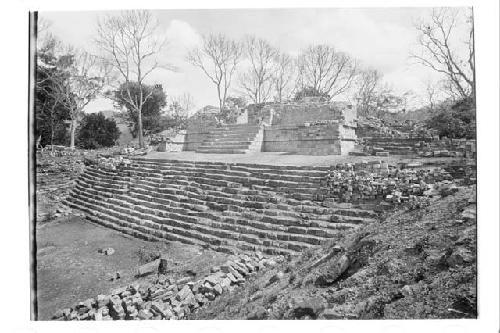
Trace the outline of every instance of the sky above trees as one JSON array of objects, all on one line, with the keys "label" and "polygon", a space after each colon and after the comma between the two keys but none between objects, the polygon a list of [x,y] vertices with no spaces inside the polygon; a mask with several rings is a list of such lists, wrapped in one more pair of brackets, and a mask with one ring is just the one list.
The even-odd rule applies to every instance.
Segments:
[{"label": "sky above trees", "polygon": [[[160,20],[160,32],[166,35],[168,42],[161,55],[164,61],[175,66],[177,71],[158,70],[151,75],[148,84],[162,84],[168,96],[174,96],[189,92],[194,98],[195,110],[206,105],[218,105],[218,99],[208,78],[199,70],[186,61],[185,56],[189,49],[199,45],[203,34],[214,33],[221,33],[238,40],[248,34],[265,39],[282,51],[294,56],[311,44],[328,44],[358,59],[363,66],[376,69],[382,73],[385,81],[399,94],[412,89],[415,95],[411,106],[417,106],[425,101],[426,82],[438,80],[437,75],[429,69],[417,64],[409,56],[410,52],[417,47],[417,32],[415,26],[419,20],[427,18],[431,10],[427,8],[381,8],[359,9],[285,9],[215,10],[165,10],[151,11]],[[39,16],[52,22],[49,31],[65,42],[92,52],[97,51],[93,41],[96,35],[97,19],[101,15],[114,13],[113,12],[40,12]],[[100,97],[86,107],[86,112],[95,112],[112,108],[112,102]],[[229,95],[239,95],[241,88],[234,84],[230,91]],[[338,99],[347,98],[340,95]],[[460,35],[460,26],[457,31]]]}]

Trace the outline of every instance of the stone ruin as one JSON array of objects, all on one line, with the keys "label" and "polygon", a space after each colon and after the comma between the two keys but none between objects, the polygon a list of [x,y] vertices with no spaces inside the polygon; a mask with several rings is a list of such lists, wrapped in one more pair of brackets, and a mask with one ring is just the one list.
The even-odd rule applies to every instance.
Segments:
[{"label": "stone ruin", "polygon": [[[178,138],[176,142],[185,151],[195,151],[201,153],[237,153],[260,152],[279,152],[309,155],[346,155],[349,151],[353,150],[356,139],[356,109],[352,106],[345,103],[333,103],[310,100],[301,102],[287,103],[271,103],[263,105],[251,105],[237,115],[235,124],[223,124],[217,119],[218,114],[213,112],[200,112],[190,118],[187,129],[183,139]],[[163,145],[160,151],[169,151]]]},{"label": "stone ruin", "polygon": [[[132,155],[124,158],[97,159],[95,163],[88,163],[65,202],[70,207],[84,213],[90,221],[145,240],[154,241],[175,241],[199,246],[228,254],[228,263],[212,269],[212,274],[197,281],[186,279],[175,281],[158,272],[154,281],[146,285],[129,285],[108,295],[101,295],[55,313],[55,320],[180,319],[244,282],[246,278],[271,263],[297,254],[378,220],[380,211],[402,204],[411,207],[421,207],[431,200],[456,190],[455,181],[475,183],[475,165],[459,164],[452,168],[416,163],[398,165],[379,160],[323,166],[293,166],[157,159]],[[348,105],[309,101],[305,103],[277,104],[250,107],[239,118],[240,124],[221,125],[213,113],[198,114],[192,120],[185,134],[169,143],[179,148],[204,153],[247,153],[253,151],[278,151],[310,155],[319,154],[345,154],[356,148],[356,111]],[[398,131],[390,137],[402,139]]]},{"label": "stone ruin", "polygon": [[425,125],[411,121],[388,121],[373,117],[365,117],[358,120],[358,125],[356,129],[358,140],[358,149],[353,150],[350,154],[357,155],[374,155],[378,156],[399,155],[412,155],[422,157],[455,157],[476,158],[476,140],[440,138],[435,130],[428,129]]}]

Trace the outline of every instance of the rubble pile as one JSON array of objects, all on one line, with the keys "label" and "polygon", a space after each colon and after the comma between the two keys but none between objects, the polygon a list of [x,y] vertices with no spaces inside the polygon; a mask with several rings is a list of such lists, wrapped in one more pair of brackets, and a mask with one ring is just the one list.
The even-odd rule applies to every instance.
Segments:
[{"label": "rubble pile", "polygon": [[423,123],[408,121],[389,121],[371,116],[361,117],[358,120],[358,127],[360,136],[367,137],[385,137],[409,139],[413,138],[432,139],[437,139],[437,131],[426,127]]},{"label": "rubble pile", "polygon": [[356,151],[351,155],[373,155],[378,156],[401,155],[417,155],[421,157],[458,157],[475,158],[476,150],[476,144],[475,140],[458,139],[440,138],[436,130],[430,129],[423,123],[408,121],[388,121],[372,117],[366,117],[358,119],[358,127],[356,131],[364,151]]},{"label": "rubble pile", "polygon": [[54,154],[50,151],[41,151],[37,154],[36,165],[36,178],[37,208],[36,215],[37,221],[46,221],[51,219],[69,215],[72,211],[70,208],[62,204],[63,199],[67,196],[75,181],[84,170],[83,155],[78,151],[73,154],[58,155]]},{"label": "rubble pile", "polygon": [[271,257],[264,257],[259,251],[249,255],[243,254],[230,256],[228,260],[221,266],[212,267],[211,274],[194,282],[191,277],[185,277],[175,280],[165,275],[165,268],[161,264],[161,258],[153,262],[157,274],[150,281],[134,284],[116,289],[109,295],[99,295],[95,298],[91,298],[77,304],[71,308],[59,310],[54,314],[53,319],[58,320],[137,320],[160,319],[166,320],[179,319],[185,319],[189,314],[225,293],[229,292],[245,282],[251,276],[267,267],[272,267],[285,260],[283,256]]},{"label": "rubble pile", "polygon": [[405,137],[405,134],[397,130],[390,126],[383,120],[376,117],[368,116],[366,117],[359,117],[357,121],[357,131],[358,137],[398,137],[400,138]]},{"label": "rubble pile", "polygon": [[105,158],[107,157],[99,157],[97,158],[96,165],[100,168],[107,170],[116,170],[118,166],[125,166],[131,163],[130,159],[124,157],[120,155],[120,156]]},{"label": "rubble pile", "polygon": [[366,163],[366,167],[360,168],[365,164],[342,164],[338,165],[328,173],[327,177],[322,181],[322,185],[325,196],[332,198],[341,202],[354,202],[382,200],[392,203],[397,203],[417,200],[416,197],[425,196],[430,197],[434,192],[428,192],[441,182],[452,180],[452,176],[445,170],[441,168],[425,169],[401,169],[390,167],[384,162],[380,163]]}]

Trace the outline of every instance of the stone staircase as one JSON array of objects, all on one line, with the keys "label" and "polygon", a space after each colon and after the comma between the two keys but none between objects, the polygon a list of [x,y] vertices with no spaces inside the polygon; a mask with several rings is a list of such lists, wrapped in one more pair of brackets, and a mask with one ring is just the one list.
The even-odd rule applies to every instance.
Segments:
[{"label": "stone staircase", "polygon": [[129,164],[120,166],[115,170],[105,170],[89,165],[78,180],[66,202],[70,207],[82,210],[91,221],[146,240],[155,241],[167,240],[199,245],[228,253],[236,253],[240,251],[260,251],[271,254],[294,254],[336,236],[348,229],[357,228],[376,219],[377,215],[373,211],[356,208],[326,207],[312,200],[321,180],[327,171],[328,167],[307,167],[278,166],[161,160],[135,159]]},{"label": "stone staircase", "polygon": [[263,136],[263,130],[259,125],[239,124],[227,124],[222,127],[211,130],[208,137],[195,151],[199,153],[211,153],[234,154],[240,154],[252,151],[261,151]]}]

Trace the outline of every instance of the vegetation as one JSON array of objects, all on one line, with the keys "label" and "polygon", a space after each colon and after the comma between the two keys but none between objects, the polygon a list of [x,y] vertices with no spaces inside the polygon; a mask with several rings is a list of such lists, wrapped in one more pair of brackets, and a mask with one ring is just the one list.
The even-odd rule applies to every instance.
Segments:
[{"label": "vegetation", "polygon": [[77,141],[78,147],[85,149],[96,149],[104,147],[109,147],[113,146],[120,135],[120,132],[114,119],[109,119],[105,117],[103,113],[99,112],[99,113],[86,114],[82,119],[78,132]]},{"label": "vegetation", "polygon": [[[141,85],[136,82],[122,83],[119,88],[113,92],[113,99],[118,107],[125,109],[123,117],[128,123],[133,136],[137,137],[140,131],[141,125],[145,134],[156,133],[161,131],[165,128],[161,123],[162,110],[167,104],[166,95],[162,87],[158,85],[154,86],[143,84]],[[140,115],[137,111],[135,104],[131,103],[130,100],[136,100],[140,98],[141,94],[149,96],[142,106]]]},{"label": "vegetation", "polygon": [[437,114],[428,119],[426,122],[428,127],[438,130],[439,136],[441,137],[474,139],[476,136],[476,124],[475,107],[471,98],[463,99],[453,104],[443,103],[437,110]]},{"label": "vegetation", "polygon": [[43,146],[50,145],[66,145],[70,142],[67,133],[67,127],[64,121],[69,119],[69,111],[59,100],[58,96],[55,92],[57,89],[54,82],[51,78],[57,78],[64,79],[65,74],[58,64],[59,59],[56,57],[55,50],[58,41],[52,38],[48,40],[39,48],[38,53],[39,66],[37,66],[36,71],[35,100],[35,135],[38,140],[39,137],[39,145]]},{"label": "vegetation", "polygon": [[166,43],[166,39],[158,34],[158,23],[150,12],[146,10],[123,11],[119,15],[103,17],[98,23],[98,31],[96,41],[97,46],[102,50],[105,62],[111,69],[119,86],[116,90],[123,93],[119,96],[128,109],[136,113],[135,117],[137,125],[136,135],[138,136],[140,147],[144,147],[142,116],[149,100],[154,92],[153,88],[147,91],[145,81],[152,72],[160,68],[173,69],[173,67],[160,63],[158,56]]},{"label": "vegetation", "polygon": [[[167,101],[165,92],[150,81],[151,74],[161,69],[176,70],[173,66],[160,60],[166,57],[161,53],[167,43],[167,35],[159,33],[159,23],[151,12],[133,10],[99,17],[95,41],[101,54],[96,55],[64,45],[47,31],[50,24],[40,19],[39,26],[40,39],[38,43],[35,96],[35,134],[40,145],[59,144],[74,146],[76,129],[87,105],[101,94],[114,100],[118,107],[125,109],[124,117],[129,123],[133,136],[138,138],[140,147],[145,146],[143,135],[153,134],[169,128],[185,129],[189,112],[194,106],[193,98],[188,92]],[[232,121],[237,115],[234,111],[246,105],[245,99],[256,105],[273,101],[301,100],[305,97],[319,97],[323,102],[341,98],[355,102],[360,116],[378,116],[388,113],[406,111],[411,92],[397,93],[383,81],[383,74],[378,69],[361,67],[358,59],[330,44],[308,45],[295,56],[286,53],[265,39],[248,34],[242,41],[233,39],[223,34],[212,33],[204,36],[200,45],[187,52],[185,60],[198,69],[214,84],[219,102],[220,120]],[[471,11],[462,12],[458,9],[441,8],[433,10],[430,16],[416,25],[417,47],[411,54],[412,59],[441,75],[436,81],[428,82],[422,95],[423,105],[429,126],[438,130],[441,136],[474,138],[475,122],[473,113],[475,101],[474,25]],[[233,95],[235,77],[238,82],[239,95]],[[103,91],[105,87],[113,87],[107,93]],[[459,41],[465,42],[465,47],[460,47]]]}]

